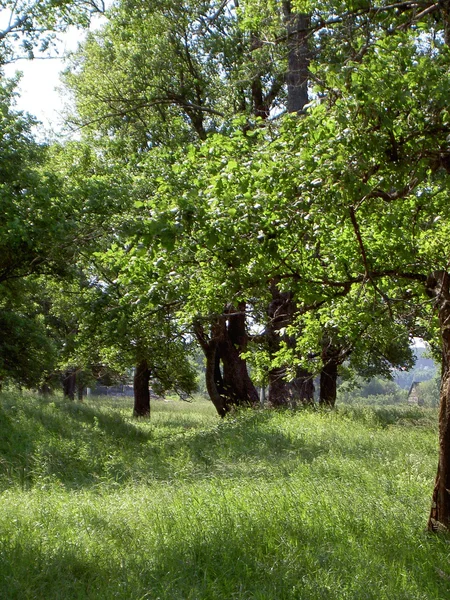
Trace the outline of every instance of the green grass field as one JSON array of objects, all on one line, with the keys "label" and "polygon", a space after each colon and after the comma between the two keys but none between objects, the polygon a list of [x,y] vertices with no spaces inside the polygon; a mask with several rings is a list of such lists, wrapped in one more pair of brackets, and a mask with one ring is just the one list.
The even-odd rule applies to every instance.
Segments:
[{"label": "green grass field", "polygon": [[81,404],[3,393],[0,405],[0,596],[3,600],[52,599],[194,600],[269,599],[328,600],[443,600],[450,597],[450,538],[428,534],[425,530],[437,460],[436,411],[414,408],[340,408],[334,413],[310,412],[246,412],[220,422],[209,403],[156,402],[149,422],[132,420],[130,401],[94,400]]}]

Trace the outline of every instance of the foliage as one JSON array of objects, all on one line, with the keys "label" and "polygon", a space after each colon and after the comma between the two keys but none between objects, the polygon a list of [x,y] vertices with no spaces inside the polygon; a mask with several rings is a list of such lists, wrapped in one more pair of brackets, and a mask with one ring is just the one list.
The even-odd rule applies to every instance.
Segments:
[{"label": "foliage", "polygon": [[[230,119],[237,114],[253,115],[263,108],[255,106],[254,88],[258,85],[258,96],[265,105],[266,117],[284,96],[281,60],[284,52],[274,44],[263,44],[245,26],[245,3],[238,8],[227,2],[194,0],[181,4],[177,2],[138,2],[127,0],[116,4],[110,12],[108,22],[104,27],[88,36],[87,41],[73,57],[65,79],[76,101],[76,114],[71,117],[77,124],[83,124],[85,135],[91,135],[94,142],[119,156],[126,151],[128,159],[161,146],[176,149],[190,141],[196,141],[215,131],[226,131]],[[280,28],[280,20],[274,11],[271,21]]]},{"label": "foliage", "polygon": [[435,407],[439,406],[440,386],[441,382],[439,376],[435,376],[434,378],[426,381],[421,382],[419,386],[419,397],[423,402],[425,406]]},{"label": "foliage", "polygon": [[36,143],[31,134],[33,119],[14,110],[14,82],[0,83],[0,150],[1,154],[0,177],[0,319],[2,324],[0,346],[0,380],[10,378],[20,384],[30,387],[39,385],[54,365],[56,349],[52,339],[48,335],[45,313],[45,294],[40,293],[42,282],[40,276],[67,276],[71,270],[71,265],[75,251],[73,241],[77,225],[71,217],[70,205],[60,193],[58,178],[47,166],[47,148]]},{"label": "foliage", "polygon": [[347,404],[390,405],[405,403],[407,399],[407,391],[400,388],[395,382],[379,378],[375,378],[368,381],[361,380],[357,380],[350,385],[344,383],[338,389],[338,401]]}]

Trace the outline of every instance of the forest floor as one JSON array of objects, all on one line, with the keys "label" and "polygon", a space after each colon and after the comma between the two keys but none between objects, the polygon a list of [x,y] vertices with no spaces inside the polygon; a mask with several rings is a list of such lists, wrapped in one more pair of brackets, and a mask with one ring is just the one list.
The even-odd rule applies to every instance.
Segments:
[{"label": "forest floor", "polygon": [[209,403],[155,402],[150,421],[132,420],[130,399],[91,399],[83,404],[5,393],[0,399],[0,598],[7,600],[121,599],[126,600],[442,600],[450,597],[450,537],[425,532],[437,461],[437,411],[406,407],[361,408],[344,406],[331,413],[307,410],[293,412],[247,411],[220,421]]}]

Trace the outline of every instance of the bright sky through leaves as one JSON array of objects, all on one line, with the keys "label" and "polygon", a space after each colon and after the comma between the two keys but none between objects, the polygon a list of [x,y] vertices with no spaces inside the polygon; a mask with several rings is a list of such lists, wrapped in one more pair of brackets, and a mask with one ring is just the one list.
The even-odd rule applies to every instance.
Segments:
[{"label": "bright sky through leaves", "polygon": [[[63,126],[63,120],[62,113],[65,101],[59,89],[61,85],[60,80],[60,73],[66,67],[64,58],[67,53],[74,51],[85,36],[85,31],[71,26],[66,33],[58,35],[58,42],[52,53],[52,58],[38,58],[32,61],[24,59],[5,65],[4,69],[6,76],[11,77],[17,72],[21,72],[22,76],[18,90],[20,94],[17,98],[17,109],[26,111],[35,116],[42,124],[42,129],[37,137],[46,137],[46,133],[59,133]],[[93,18],[91,28],[94,29],[100,26],[103,21],[102,17],[98,16]],[[8,18],[5,11],[0,11],[0,27],[7,24]],[[105,0],[105,7],[109,8],[114,0]]]}]

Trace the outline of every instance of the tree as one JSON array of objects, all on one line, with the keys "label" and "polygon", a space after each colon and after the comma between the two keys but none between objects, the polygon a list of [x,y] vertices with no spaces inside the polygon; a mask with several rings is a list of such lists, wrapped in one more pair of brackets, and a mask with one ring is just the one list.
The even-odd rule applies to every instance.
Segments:
[{"label": "tree", "polygon": [[[283,178],[279,179],[278,193],[291,198],[291,216],[296,219],[297,239],[303,238],[301,260],[290,254],[285,275],[303,288],[303,298],[310,297],[315,304],[321,303],[321,330],[334,322],[347,331],[359,318],[360,300],[349,307],[346,301],[351,295],[364,299],[368,289],[382,299],[389,311],[410,297],[424,315],[433,308],[438,315],[443,357],[440,424],[440,458],[429,528],[448,527],[450,514],[449,472],[449,343],[447,330],[449,289],[448,258],[449,117],[447,108],[449,51],[446,43],[448,27],[447,14],[443,7],[439,15],[435,32],[425,39],[417,31],[433,32],[433,23],[427,15],[440,9],[434,5],[418,17],[421,27],[416,26],[416,15],[384,17],[384,23],[372,28],[373,38],[357,40],[360,45],[358,53],[337,68],[332,64],[320,63],[315,68],[321,77],[317,88],[318,100],[304,119],[289,122],[283,135],[270,148],[272,170],[283,168]],[[299,333],[320,351],[316,323],[305,314],[301,316]],[[287,214],[278,209],[279,221],[285,222]],[[278,235],[276,242],[281,248],[286,236]],[[414,26],[405,28],[411,19]],[[439,30],[445,32],[441,42]]]},{"label": "tree", "polygon": [[[70,216],[70,209],[59,193],[59,182],[46,166],[48,149],[34,141],[31,131],[36,122],[30,116],[14,111],[14,103],[16,80],[5,80],[0,71],[0,154],[0,319],[2,323],[2,338],[0,342],[0,378],[13,380],[21,385],[36,386],[42,382],[43,374],[50,369],[57,353],[53,340],[47,336],[47,329],[38,292],[38,275],[63,277],[67,274],[74,252],[73,239],[76,226]],[[38,2],[18,1],[0,3],[3,27],[0,31],[0,66],[21,57],[23,51],[29,58],[48,49],[57,32],[65,30],[69,25],[86,25],[92,13],[101,9],[103,4],[93,1],[60,1],[46,0]]]},{"label": "tree", "polygon": [[33,140],[31,133],[33,119],[13,110],[14,82],[0,84],[0,154],[0,318],[2,322],[2,330],[0,346],[0,378],[8,378],[22,385],[38,386],[43,373],[50,367],[56,351],[52,341],[47,338],[45,320],[41,313],[41,300],[39,296],[39,275],[62,276],[67,273],[74,249],[70,242],[73,236],[74,224],[66,218],[68,208],[58,194],[57,180],[46,168],[47,149]]},{"label": "tree", "polygon": [[[184,5],[168,2],[139,4],[139,12],[135,2],[121,2],[111,14],[109,22],[101,31],[91,35],[65,78],[75,96],[77,112],[76,123],[84,125],[87,135],[113,155],[137,153],[139,163],[143,163],[143,153],[151,154],[160,147],[176,149],[190,141],[197,143],[213,132],[229,130],[231,117],[241,113],[252,120],[256,117],[265,120],[286,101],[283,45],[263,43],[267,30],[272,37],[288,28],[288,110],[301,110],[307,99],[308,41],[302,29],[308,22],[308,17],[296,15],[288,1],[283,4],[283,12],[271,6],[261,20],[247,5],[235,6],[231,2],[207,3],[194,1]],[[220,387],[223,402],[229,407],[237,403],[255,405],[257,394],[246,370],[244,357],[248,333],[241,322],[240,344],[232,339],[229,313],[238,312],[230,297],[214,312],[207,327],[194,329],[207,361],[222,363],[223,374],[216,368],[206,372],[216,372],[214,395]],[[312,401],[312,377],[304,370],[299,370],[297,383],[284,382],[285,366],[269,375],[273,405],[283,405],[289,395]],[[277,287],[268,285],[275,295],[270,302],[266,333],[274,356],[279,346],[280,315],[273,316],[281,295]],[[295,312],[291,298],[283,322]],[[143,206],[154,212],[161,209],[144,199]],[[251,127],[246,119],[241,123],[244,129]],[[244,378],[244,387],[237,383]],[[227,382],[222,381],[225,371]]]},{"label": "tree", "polygon": [[[163,182],[167,192],[182,196],[176,211],[191,218],[185,224],[197,242],[195,278],[207,299],[214,289],[215,301],[222,295],[221,287],[241,302],[263,297],[268,275],[280,279],[279,291],[298,294],[297,319],[285,334],[295,336],[302,353],[291,362],[300,365],[322,355],[328,345],[323,333],[335,330],[339,336],[357,346],[362,322],[372,318],[374,305],[397,328],[413,333],[436,310],[443,349],[440,426],[440,458],[429,528],[448,527],[450,516],[450,429],[449,425],[450,339],[448,335],[450,277],[448,272],[449,208],[448,197],[450,162],[448,139],[450,131],[448,106],[449,86],[448,14],[444,6],[429,5],[417,14],[408,3],[404,12],[388,5],[375,10],[369,5],[343,15],[336,9],[312,20],[310,31],[326,30],[318,61],[311,68],[316,80],[316,98],[304,116],[286,118],[280,127],[250,132],[237,128],[232,136],[214,135],[197,151],[191,151],[191,165],[176,167],[185,176],[195,169],[187,184]],[[333,43],[342,62],[330,61],[328,51]],[[285,358],[294,355],[285,343]],[[196,228],[194,215],[202,224]]]}]

